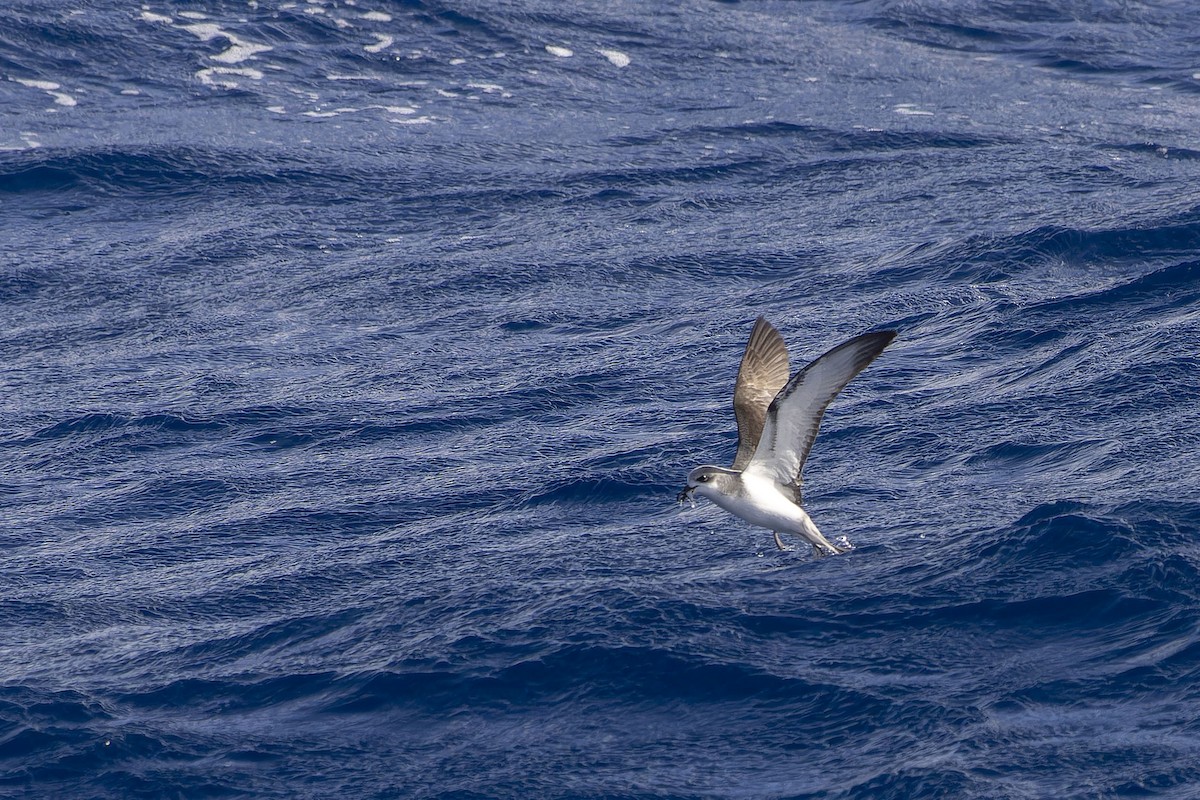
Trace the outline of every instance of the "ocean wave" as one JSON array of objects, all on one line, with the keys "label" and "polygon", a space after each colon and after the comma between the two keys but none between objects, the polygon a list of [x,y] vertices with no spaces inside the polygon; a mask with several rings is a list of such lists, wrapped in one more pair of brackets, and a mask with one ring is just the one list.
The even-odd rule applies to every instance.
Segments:
[{"label": "ocean wave", "polygon": [[[0,793],[61,797],[1013,797],[1184,793],[1197,779],[1200,598],[1196,293],[1200,222],[1192,100],[1198,80],[1186,9],[1146,6],[717,3],[569,8],[547,3],[284,3],[58,7],[20,0],[0,11],[0,87],[10,122],[0,134],[0,195],[7,248],[0,260],[0,557]],[[731,395],[748,328],[761,313],[785,333],[794,367],[861,331],[897,328],[898,340],[830,405],[805,472],[805,505],[824,532],[855,547],[834,559],[775,549],[770,535],[704,503],[680,508],[674,497],[690,467],[730,461],[737,442]]]}]

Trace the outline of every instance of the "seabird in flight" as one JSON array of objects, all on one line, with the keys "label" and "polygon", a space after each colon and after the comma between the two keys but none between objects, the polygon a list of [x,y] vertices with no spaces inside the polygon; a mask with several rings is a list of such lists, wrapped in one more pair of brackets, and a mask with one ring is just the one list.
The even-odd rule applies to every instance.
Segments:
[{"label": "seabird in flight", "polygon": [[801,505],[801,471],[817,434],[824,410],[843,388],[895,339],[897,331],[883,331],[861,334],[831,349],[790,378],[787,348],[779,332],[762,317],[757,318],[738,372],[734,396],[734,408],[739,437],[737,452],[731,469],[709,465],[697,467],[688,475],[686,488],[677,496],[680,502],[698,493],[751,524],[772,530],[778,549],[786,550],[779,532],[795,534],[811,543],[817,556],[847,552],[827,541]]}]

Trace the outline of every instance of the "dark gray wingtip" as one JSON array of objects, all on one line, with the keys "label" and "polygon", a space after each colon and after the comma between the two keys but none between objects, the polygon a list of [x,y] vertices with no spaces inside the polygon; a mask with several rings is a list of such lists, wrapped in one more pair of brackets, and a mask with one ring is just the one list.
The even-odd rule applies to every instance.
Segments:
[{"label": "dark gray wingtip", "polygon": [[835,350],[852,343],[864,345],[860,355],[860,362],[864,367],[876,358],[899,335],[897,330],[883,330],[865,333],[851,339],[834,349]]},{"label": "dark gray wingtip", "polygon": [[861,347],[861,353],[865,356],[867,364],[880,354],[898,335],[898,330],[884,330],[864,333],[852,338],[827,352],[831,353],[846,346]]},{"label": "dark gray wingtip", "polygon": [[877,355],[894,341],[900,333],[896,330],[887,329],[889,330],[876,331],[863,334],[863,338],[869,340],[873,340],[877,349],[874,354]]},{"label": "dark gray wingtip", "polygon": [[899,334],[898,330],[887,329],[883,330],[867,332],[855,338],[865,340],[876,339],[880,341],[884,347],[891,343]]},{"label": "dark gray wingtip", "polygon": [[876,335],[886,339],[886,343],[889,344],[899,335],[899,331],[891,329],[887,329],[875,332],[867,335]]}]

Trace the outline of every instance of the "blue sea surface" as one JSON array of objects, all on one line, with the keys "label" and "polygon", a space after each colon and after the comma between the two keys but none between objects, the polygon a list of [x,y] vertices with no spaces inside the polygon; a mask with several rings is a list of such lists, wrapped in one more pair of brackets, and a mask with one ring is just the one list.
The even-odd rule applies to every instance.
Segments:
[{"label": "blue sea surface", "polygon": [[[157,2],[6,0],[0,17],[0,798],[1200,798],[1200,17],[1194,3],[700,0],[591,4],[520,0],[356,0]],[[746,338],[759,314],[783,331],[795,368],[853,334],[894,327],[900,336],[831,406],[805,472],[805,506],[828,537],[853,543],[852,553],[817,560],[705,502],[682,508],[673,501],[691,467],[733,459],[732,383]]]}]

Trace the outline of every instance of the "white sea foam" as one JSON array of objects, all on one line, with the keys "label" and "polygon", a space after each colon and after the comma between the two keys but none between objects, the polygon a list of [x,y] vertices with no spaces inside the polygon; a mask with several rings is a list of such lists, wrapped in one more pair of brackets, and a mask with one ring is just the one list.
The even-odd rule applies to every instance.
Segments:
[{"label": "white sea foam", "polygon": [[135,88],[127,88],[121,90],[120,93],[121,95],[136,96],[142,94],[140,90]]},{"label": "white sea foam", "polygon": [[315,118],[326,118],[335,117],[344,114],[359,113],[362,109],[352,107],[340,107],[335,109],[323,110],[313,110],[302,112],[302,115]]},{"label": "white sea foam", "polygon": [[204,14],[199,12],[189,11],[184,11],[179,13],[179,16],[189,19],[201,20],[209,18]]},{"label": "white sea foam", "polygon": [[556,45],[546,45],[545,48],[548,53],[557,57],[564,58],[572,57],[574,55],[573,51],[568,48]]},{"label": "white sea foam", "polygon": [[416,113],[417,108],[409,106],[393,106],[371,105],[365,108],[383,110],[392,114],[410,115]]},{"label": "white sea foam", "polygon": [[49,92],[60,88],[60,84],[50,81],[32,79],[14,78],[12,80],[26,87],[40,89]]},{"label": "white sea foam", "polygon": [[171,17],[151,12],[144,7],[141,13],[141,19],[148,22],[165,23],[170,23],[173,21]]},{"label": "white sea foam", "polygon": [[231,47],[223,53],[212,56],[212,60],[216,61],[220,61],[224,64],[240,64],[240,62],[250,58],[257,53],[264,53],[272,48],[267,44],[252,44],[245,42],[235,42],[233,47]]},{"label": "white sea foam", "polygon": [[196,76],[203,84],[214,87],[234,89],[240,86],[239,81],[233,80],[233,76],[249,78],[253,80],[261,80],[264,76],[260,70],[249,68],[211,67],[197,71]]},{"label": "white sea foam", "polygon": [[211,23],[197,23],[179,26],[199,37],[203,42],[216,38],[224,38],[230,42],[230,48],[212,57],[213,61],[230,64],[235,64],[246,60],[261,52],[272,50],[271,46],[249,42],[229,32],[222,30],[218,25]]},{"label": "white sea foam", "polygon": [[363,47],[366,52],[376,53],[381,51],[394,44],[395,40],[393,36],[385,34],[374,33],[373,36],[378,40],[374,43]]},{"label": "white sea foam", "polygon": [[21,143],[12,145],[4,144],[0,144],[0,151],[19,151],[38,148],[43,145],[37,140],[38,134],[35,132],[30,132],[26,131],[19,134],[21,138]]},{"label": "white sea foam", "polygon": [[[506,99],[514,96],[511,93],[504,90],[504,88],[497,84],[472,82],[464,84],[464,88],[470,90],[476,90],[491,95],[497,94],[501,97]],[[476,95],[469,95],[467,99],[477,100],[480,98]],[[451,94],[445,94],[442,96],[458,96]]]},{"label": "white sea foam", "polygon": [[620,68],[627,67],[631,62],[630,57],[623,52],[611,49],[598,49],[597,52],[603,56],[615,66]]},{"label": "white sea foam", "polygon": [[392,21],[392,16],[384,12],[374,11],[362,13],[361,18],[372,21],[384,22],[388,22]]},{"label": "white sea foam", "polygon": [[232,46],[224,52],[212,57],[213,60],[223,63],[236,64],[248,59],[261,52],[272,50],[272,46],[250,43],[230,37]]},{"label": "white sea foam", "polygon": [[65,92],[59,91],[61,85],[55,82],[43,80],[18,78],[13,78],[12,80],[26,87],[38,89],[44,91],[52,97],[57,105],[68,107],[72,107],[78,104],[76,100],[72,95]]},{"label": "white sea foam", "polygon": [[905,115],[920,116],[934,116],[934,112],[918,109],[913,106],[913,104],[898,104],[893,109],[894,113]]},{"label": "white sea foam", "polygon": [[179,26],[199,37],[203,41],[207,41],[213,38],[224,37],[229,39],[229,35],[216,24],[212,23],[195,23]]}]

